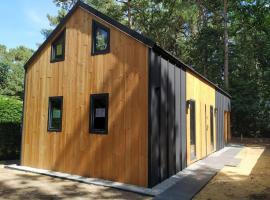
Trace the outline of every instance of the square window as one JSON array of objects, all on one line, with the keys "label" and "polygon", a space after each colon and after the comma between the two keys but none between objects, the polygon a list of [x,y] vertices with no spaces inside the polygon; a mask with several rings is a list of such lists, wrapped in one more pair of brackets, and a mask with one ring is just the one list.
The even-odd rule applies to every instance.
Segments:
[{"label": "square window", "polygon": [[109,94],[107,93],[103,94],[92,94],[90,97],[90,132],[92,133],[96,133],[107,134],[108,130],[108,106]]},{"label": "square window", "polygon": [[92,32],[92,55],[102,54],[109,53],[110,51],[110,30],[106,27],[99,23],[95,21],[93,21]]},{"label": "square window", "polygon": [[65,29],[53,42],[51,48],[51,62],[54,62],[63,61],[65,57]]},{"label": "square window", "polygon": [[49,97],[48,117],[48,131],[53,132],[61,132],[62,126],[62,119],[63,101],[63,97],[59,97],[61,96],[57,97]]}]

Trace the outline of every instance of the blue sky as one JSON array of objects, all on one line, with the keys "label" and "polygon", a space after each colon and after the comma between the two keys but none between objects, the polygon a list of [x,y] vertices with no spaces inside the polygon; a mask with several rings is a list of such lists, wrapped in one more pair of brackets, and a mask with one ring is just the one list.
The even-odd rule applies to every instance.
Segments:
[{"label": "blue sky", "polygon": [[40,34],[41,29],[49,27],[49,23],[46,17],[47,13],[54,15],[56,14],[58,9],[52,2],[52,0],[14,0],[10,1],[1,1],[0,8],[0,44],[4,44],[9,48],[13,48],[22,45],[34,49],[38,49],[36,44],[44,42],[44,37]]}]

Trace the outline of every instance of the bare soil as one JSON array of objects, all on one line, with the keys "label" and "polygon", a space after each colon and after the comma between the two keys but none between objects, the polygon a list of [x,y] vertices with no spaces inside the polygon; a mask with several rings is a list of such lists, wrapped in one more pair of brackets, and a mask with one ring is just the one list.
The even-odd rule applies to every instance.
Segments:
[{"label": "bare soil", "polygon": [[[257,200],[270,200],[270,139],[245,139],[242,141],[235,139],[231,142],[246,145],[236,157],[241,159],[239,166],[235,167],[226,166],[196,195],[194,199],[199,200],[219,200],[228,199],[232,200],[236,199]],[[2,168],[4,163],[0,163],[0,199],[40,199],[44,200],[67,199],[83,199],[131,199],[151,199],[151,198],[132,193],[106,187],[91,185],[53,178],[41,175],[39,175]]]},{"label": "bare soil", "polygon": [[236,157],[241,159],[241,163],[236,167],[232,167],[226,166],[202,189],[200,193],[196,195],[194,199],[199,200],[219,200],[228,199],[232,200],[236,199],[257,200],[270,200],[270,139],[245,139],[241,141],[238,139],[233,139],[232,143],[237,143],[245,145],[245,147]]},{"label": "bare soil", "polygon": [[12,170],[3,168],[3,164],[0,163],[0,199],[25,200],[25,199],[34,200],[39,199],[43,200],[70,199],[74,200],[95,199],[151,199],[148,197],[146,197],[136,194],[119,190],[106,187],[91,185],[53,178],[46,176]]}]

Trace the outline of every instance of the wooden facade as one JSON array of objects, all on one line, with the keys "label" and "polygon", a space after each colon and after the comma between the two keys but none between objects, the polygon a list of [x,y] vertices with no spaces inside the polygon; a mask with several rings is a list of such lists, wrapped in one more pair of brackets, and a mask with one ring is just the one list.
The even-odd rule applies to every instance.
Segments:
[{"label": "wooden facade", "polygon": [[[101,178],[144,186],[148,184],[147,176],[148,170],[148,126],[147,122],[148,98],[148,49],[146,45],[138,42],[123,32],[93,16],[83,9],[77,9],[64,26],[66,30],[65,60],[61,62],[50,63],[51,43],[46,46],[40,54],[28,67],[26,72],[24,124],[23,135],[22,165],[76,174],[84,176]],[[109,93],[109,135],[89,134],[89,114],[90,94],[103,93]],[[111,29],[111,52],[107,54],[91,56],[91,39],[93,18]],[[61,132],[47,132],[48,98],[51,96],[63,96],[63,124]]]},{"label": "wooden facade", "polygon": [[[186,87],[186,100],[193,100],[195,103],[196,114],[195,121],[196,128],[195,132],[196,136],[195,158],[192,159],[190,155],[191,155],[190,134],[190,109],[187,109],[187,150],[187,161],[188,165],[195,161],[207,156],[211,153],[216,150],[216,133],[215,135],[216,130],[214,130],[214,147],[211,146],[210,125],[210,107],[215,108],[215,88],[188,71],[186,73],[186,82],[187,80]],[[215,118],[213,121],[215,126]]]},{"label": "wooden facade", "polygon": [[[63,172],[89,177],[94,177],[147,187],[152,187],[196,161],[224,147],[225,143],[230,139],[230,96],[194,70],[158,46],[151,40],[115,21],[82,2],[78,1],[71,11],[26,64],[23,134],[21,164],[26,166]],[[89,131],[90,119],[90,95],[107,93],[109,97],[108,108],[108,129],[105,134],[97,134]],[[94,21],[104,26],[110,30],[110,50],[100,55],[91,54],[92,42],[92,30]],[[49,97],[59,97],[63,98],[62,128],[57,132],[48,131],[48,117]],[[64,59],[58,62],[51,62],[51,45],[65,29]],[[191,144],[191,133],[195,129],[195,136],[195,145]],[[191,124],[192,115],[194,119]]]}]

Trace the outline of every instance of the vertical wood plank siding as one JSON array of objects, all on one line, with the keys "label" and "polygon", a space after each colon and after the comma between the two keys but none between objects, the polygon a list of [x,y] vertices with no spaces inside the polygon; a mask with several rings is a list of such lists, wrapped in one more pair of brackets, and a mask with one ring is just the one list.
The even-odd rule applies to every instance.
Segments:
[{"label": "vertical wood plank siding", "polygon": [[[143,186],[153,186],[184,168],[188,165],[208,155],[214,151],[223,148],[226,141],[230,136],[230,99],[222,94],[227,94],[189,67],[185,65],[149,40],[121,25],[96,11],[91,12],[86,10],[87,5],[82,5],[74,8],[67,21],[58,29],[66,29],[65,61],[50,63],[51,48],[50,44],[60,33],[53,35],[52,41],[45,43],[41,50],[31,59],[27,68],[25,79],[25,93],[22,150],[22,165],[38,168],[53,170],[89,177],[94,177]],[[109,93],[109,118],[107,135],[89,134],[90,94]],[[104,25],[110,29],[110,53],[91,56],[92,39],[92,25],[93,19]],[[48,99],[52,96],[63,96],[63,110],[62,129],[61,133],[47,132],[48,108]],[[196,125],[196,159],[190,159],[190,111],[186,104],[188,100],[195,100]],[[213,106],[214,147],[211,146],[211,125],[210,110]],[[111,23],[119,28],[114,27]]]},{"label": "vertical wood plank siding", "polygon": [[[148,186],[148,47],[108,24],[90,14],[80,7],[75,12],[65,24],[66,31],[65,60],[61,62],[50,63],[50,56],[51,48],[48,44],[27,69],[26,78],[26,91],[24,121],[23,132],[22,165],[65,172],[84,176],[101,178],[143,186]],[[108,135],[89,134],[89,109],[90,101],[89,96],[94,93],[109,93],[109,128]],[[91,50],[92,18],[110,28],[111,36],[111,52],[107,54],[91,56]],[[48,98],[52,96],[64,96],[62,132],[58,133],[47,133]]]},{"label": "vertical wood plank siding", "polygon": [[[192,73],[188,71],[186,73],[186,100],[194,100],[195,102],[196,114],[195,118],[196,118],[196,158],[191,160],[190,143],[190,109],[187,110],[187,163],[188,165],[208,155],[213,152],[216,146],[216,142],[214,144],[214,149],[211,148],[210,124],[210,106],[215,107],[216,102],[215,101],[215,88],[211,86],[201,79]],[[214,142],[216,140],[216,135],[214,131]]]}]

